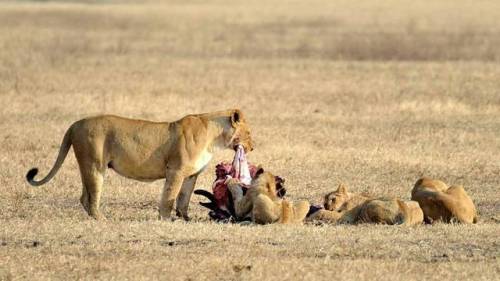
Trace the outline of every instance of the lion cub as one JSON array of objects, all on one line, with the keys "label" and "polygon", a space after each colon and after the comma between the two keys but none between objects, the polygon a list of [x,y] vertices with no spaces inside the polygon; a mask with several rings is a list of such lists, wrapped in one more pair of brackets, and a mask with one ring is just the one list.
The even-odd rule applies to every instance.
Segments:
[{"label": "lion cub", "polygon": [[410,201],[404,202],[398,199],[382,197],[380,198],[372,198],[362,194],[350,193],[344,185],[340,185],[336,191],[326,194],[324,198],[324,209],[316,212],[309,216],[307,220],[314,221],[321,221],[335,223],[345,223],[349,224],[360,223],[375,223],[388,224],[392,225],[397,224],[414,225],[422,223],[423,219],[423,213],[417,202]]},{"label": "lion cub", "polygon": [[252,222],[260,224],[281,223],[285,224],[302,223],[307,215],[309,208],[309,203],[306,201],[300,201],[293,203],[286,199],[282,199],[277,196],[276,189],[276,183],[275,176],[268,172],[264,172],[262,168],[257,171],[255,178],[252,181],[251,186],[244,195],[239,182],[234,179],[229,179],[227,184],[233,198],[235,213],[238,218],[251,217]]},{"label": "lion cub", "polygon": [[454,220],[463,223],[477,223],[478,219],[477,211],[473,202],[467,194],[462,186],[454,186],[448,187],[444,182],[425,177],[423,177],[416,182],[411,193],[412,194],[411,199],[418,202],[424,213],[424,218],[426,223],[432,223],[437,221],[450,222]]}]

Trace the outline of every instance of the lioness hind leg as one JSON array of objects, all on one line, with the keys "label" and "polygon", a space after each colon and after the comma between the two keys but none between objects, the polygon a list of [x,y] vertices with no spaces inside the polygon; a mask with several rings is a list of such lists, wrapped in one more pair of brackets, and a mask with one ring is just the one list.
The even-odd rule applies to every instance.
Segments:
[{"label": "lioness hind leg", "polygon": [[84,208],[90,216],[97,220],[105,219],[105,217],[101,214],[99,210],[102,188],[104,177],[104,172],[99,170],[95,167],[91,167],[87,169],[81,169],[81,174],[83,186],[81,201]]}]

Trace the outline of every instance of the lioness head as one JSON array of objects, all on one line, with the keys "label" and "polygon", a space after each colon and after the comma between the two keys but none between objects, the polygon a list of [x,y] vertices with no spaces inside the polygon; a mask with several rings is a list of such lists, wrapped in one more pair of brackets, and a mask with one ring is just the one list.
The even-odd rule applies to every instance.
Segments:
[{"label": "lioness head", "polygon": [[236,150],[238,145],[243,145],[245,152],[249,152],[253,150],[254,146],[250,133],[250,129],[244,118],[242,112],[238,109],[234,109],[236,110],[232,110],[230,118],[230,126],[227,126],[224,131],[224,137],[226,146]]},{"label": "lioness head", "polygon": [[324,200],[324,207],[326,210],[335,211],[340,209],[344,203],[348,201],[349,197],[346,186],[342,184],[340,184],[337,190],[329,193],[325,195]]}]

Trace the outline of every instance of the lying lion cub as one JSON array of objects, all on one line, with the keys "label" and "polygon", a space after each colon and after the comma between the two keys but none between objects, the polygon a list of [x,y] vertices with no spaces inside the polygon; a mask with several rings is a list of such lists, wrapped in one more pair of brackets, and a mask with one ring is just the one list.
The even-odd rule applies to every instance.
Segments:
[{"label": "lying lion cub", "polygon": [[462,186],[454,186],[448,187],[443,181],[423,177],[416,182],[412,190],[412,199],[418,202],[424,213],[424,218],[426,223],[432,223],[437,221],[450,222],[454,220],[463,223],[477,223],[478,217],[476,209],[472,200],[467,194]]},{"label": "lying lion cub", "polygon": [[404,202],[398,199],[384,197],[375,199],[362,194],[350,193],[344,185],[340,185],[336,191],[327,194],[324,198],[324,209],[317,211],[308,217],[308,221],[321,221],[333,223],[346,223],[350,224],[357,223],[375,223],[388,224],[392,225],[397,224],[414,225],[422,223],[423,219],[423,214],[417,202],[410,201]]},{"label": "lying lion cub", "polygon": [[242,189],[238,180],[233,179],[229,179],[227,184],[234,201],[234,207],[237,218],[241,219],[247,216],[251,216],[252,222],[260,224],[281,223],[285,224],[302,223],[307,215],[309,208],[309,204],[306,200],[293,203],[285,199],[277,197],[275,176],[268,172],[264,172],[262,168],[257,171],[255,178],[252,181],[251,186],[244,196]]}]

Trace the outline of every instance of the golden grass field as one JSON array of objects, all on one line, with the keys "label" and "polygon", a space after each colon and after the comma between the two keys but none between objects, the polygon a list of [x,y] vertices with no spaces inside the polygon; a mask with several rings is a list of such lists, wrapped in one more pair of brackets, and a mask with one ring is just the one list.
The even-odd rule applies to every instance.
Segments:
[{"label": "golden grass field", "polygon": [[[500,273],[500,197],[500,4],[496,1],[272,1],[219,1],[111,2],[0,2],[0,280],[98,279],[229,280],[498,280]],[[286,179],[289,197],[320,203],[321,196],[343,182],[354,191],[409,198],[412,185],[422,175],[439,178],[449,183],[463,184],[477,206],[481,217],[479,225],[424,225],[412,228],[376,225],[342,226],[325,225],[283,226],[245,226],[211,223],[206,212],[197,203],[200,198],[193,196],[189,210],[194,221],[159,222],[157,204],[163,182],[145,183],[125,179],[110,171],[106,178],[101,209],[108,220],[98,222],[88,218],[79,203],[81,185],[75,157],[71,153],[52,182],[34,189],[23,179],[27,170],[36,165],[44,176],[52,166],[65,131],[76,119],[104,113],[161,121],[174,120],[186,114],[212,111],[234,107],[242,108],[251,125],[257,148],[247,157]],[[232,159],[232,151],[217,154],[196,186],[209,189],[214,177],[214,165],[220,161]]]}]

